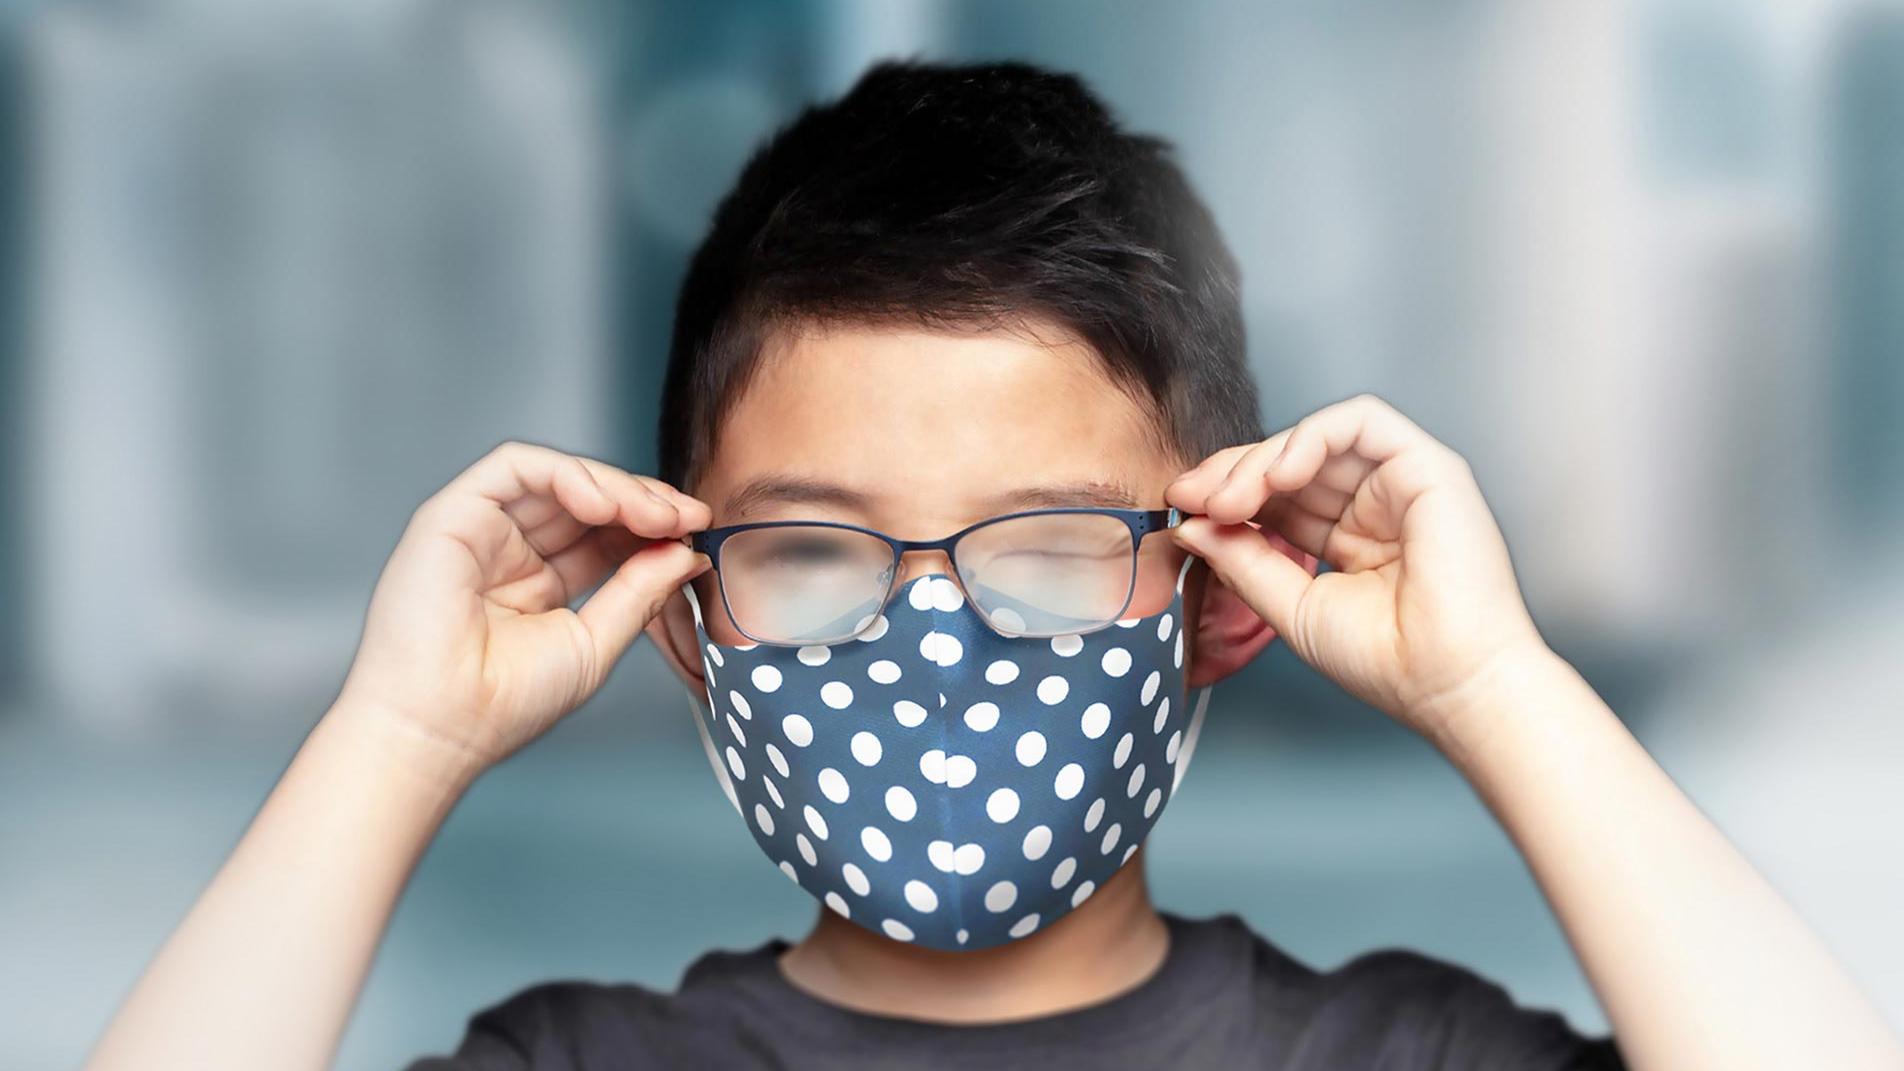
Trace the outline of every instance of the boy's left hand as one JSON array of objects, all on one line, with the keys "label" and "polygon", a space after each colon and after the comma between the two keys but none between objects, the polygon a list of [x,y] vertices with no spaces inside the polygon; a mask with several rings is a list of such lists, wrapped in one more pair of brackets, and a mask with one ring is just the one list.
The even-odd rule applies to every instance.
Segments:
[{"label": "boy's left hand", "polygon": [[[1447,727],[1449,703],[1506,661],[1546,648],[1522,600],[1504,541],[1465,460],[1377,397],[1364,395],[1325,407],[1265,441],[1221,450],[1181,476],[1166,490],[1166,501],[1193,516],[1174,530],[1179,543],[1200,557],[1308,663],[1354,694],[1439,743]],[[1265,538],[1269,531],[1327,563],[1332,570],[1314,576]]]}]

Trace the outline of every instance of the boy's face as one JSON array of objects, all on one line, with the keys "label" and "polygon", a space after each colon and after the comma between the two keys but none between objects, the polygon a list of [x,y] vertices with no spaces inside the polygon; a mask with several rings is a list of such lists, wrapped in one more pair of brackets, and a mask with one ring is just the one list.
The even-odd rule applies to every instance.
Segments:
[{"label": "boy's face", "polygon": [[[713,456],[688,492],[711,505],[715,526],[767,520],[827,520],[873,528],[900,539],[938,539],[983,519],[1015,511],[1061,505],[1161,509],[1166,486],[1196,459],[1174,457],[1141,405],[1111,379],[1090,347],[1048,322],[1027,329],[951,335],[901,327],[829,326],[776,337],[722,423]],[[1186,618],[1193,623],[1186,655],[1192,686],[1226,676],[1269,641],[1261,622],[1236,620],[1240,602],[1220,591],[1205,605],[1206,572],[1197,566],[1185,588]],[[702,688],[691,612],[677,593],[650,630],[691,689]],[[1146,537],[1140,572],[1164,576],[1164,602],[1181,556],[1166,533]],[[895,586],[924,573],[952,573],[942,554],[907,554]],[[717,613],[705,625],[716,643],[745,642]],[[1129,617],[1157,610],[1132,603]]]}]

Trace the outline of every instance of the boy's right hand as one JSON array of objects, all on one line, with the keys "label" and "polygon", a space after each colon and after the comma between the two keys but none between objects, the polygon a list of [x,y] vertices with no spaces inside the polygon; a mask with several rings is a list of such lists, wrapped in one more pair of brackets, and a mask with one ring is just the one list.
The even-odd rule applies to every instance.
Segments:
[{"label": "boy's right hand", "polygon": [[[708,567],[707,560],[678,540],[712,521],[709,506],[655,479],[536,445],[506,441],[463,472],[415,510],[372,593],[360,645],[339,697],[338,710],[380,723],[470,778],[529,742],[596,691],[625,650],[672,592]],[[608,579],[576,610],[568,604],[606,575]]]}]

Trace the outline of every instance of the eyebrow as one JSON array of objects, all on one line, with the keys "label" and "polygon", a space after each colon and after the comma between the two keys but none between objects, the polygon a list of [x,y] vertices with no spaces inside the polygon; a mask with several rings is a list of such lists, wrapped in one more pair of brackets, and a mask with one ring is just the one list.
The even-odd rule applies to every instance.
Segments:
[{"label": "eyebrow", "polygon": [[[725,515],[738,519],[768,504],[822,505],[845,509],[866,511],[875,498],[868,493],[821,479],[782,474],[756,477],[728,496],[725,503]],[[1134,508],[1137,498],[1127,486],[1115,481],[1085,480],[1010,489],[985,499],[989,516],[1027,509],[1086,506]]]}]

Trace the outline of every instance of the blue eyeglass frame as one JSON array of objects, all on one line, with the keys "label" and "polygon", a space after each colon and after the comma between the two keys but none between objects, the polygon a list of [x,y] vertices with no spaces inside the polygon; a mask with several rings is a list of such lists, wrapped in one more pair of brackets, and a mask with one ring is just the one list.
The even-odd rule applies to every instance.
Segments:
[{"label": "blue eyeglass frame", "polygon": [[[878,602],[882,610],[892,597],[898,581],[900,556],[912,551],[942,551],[952,566],[953,579],[963,588],[956,552],[958,542],[973,532],[997,524],[1027,517],[1074,514],[1108,516],[1123,522],[1131,534],[1131,579],[1122,603],[1110,621],[1075,633],[1086,634],[1109,626],[1128,609],[1135,592],[1137,577],[1136,563],[1144,536],[1176,527],[1184,520],[1180,509],[1149,510],[1108,507],[1050,507],[1016,512],[983,519],[938,540],[903,540],[871,528],[841,522],[790,520],[753,522],[712,528],[692,533],[687,540],[692,550],[708,555],[728,621],[750,641],[775,646],[797,647],[806,645],[759,638],[748,632],[733,614],[720,569],[720,551],[727,540],[737,534],[758,529],[794,527],[840,529],[869,535],[886,543],[893,550],[892,576]],[[985,612],[978,615],[995,633],[1000,631]],[[833,642],[844,642],[870,627],[870,623],[855,632]]]}]

